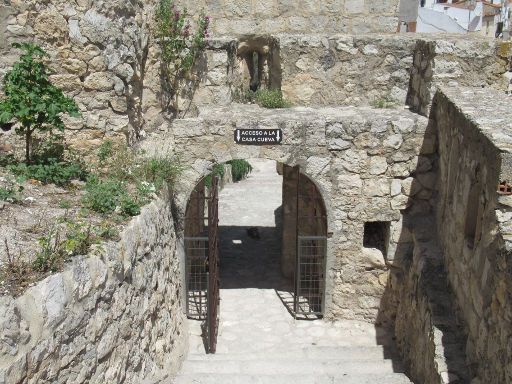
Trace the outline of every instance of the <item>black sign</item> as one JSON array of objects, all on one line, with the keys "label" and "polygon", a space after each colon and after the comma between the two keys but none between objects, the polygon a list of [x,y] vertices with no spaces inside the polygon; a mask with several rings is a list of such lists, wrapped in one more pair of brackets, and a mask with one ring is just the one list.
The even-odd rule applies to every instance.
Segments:
[{"label": "black sign", "polygon": [[283,137],[281,129],[235,129],[234,134],[234,139],[235,143],[245,145],[274,145],[281,144]]}]

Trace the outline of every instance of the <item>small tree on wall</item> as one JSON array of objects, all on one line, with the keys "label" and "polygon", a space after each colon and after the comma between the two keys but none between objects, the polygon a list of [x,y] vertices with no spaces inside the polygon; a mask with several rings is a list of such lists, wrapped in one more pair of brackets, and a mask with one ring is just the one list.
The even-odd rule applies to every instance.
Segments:
[{"label": "small tree on wall", "polygon": [[15,43],[11,45],[23,51],[18,62],[6,74],[3,82],[5,95],[0,101],[0,124],[7,124],[13,121],[17,122],[16,133],[25,137],[25,158],[27,163],[31,163],[31,146],[32,136],[35,131],[51,133],[53,129],[64,131],[64,125],[61,114],[65,113],[75,117],[79,116],[79,110],[75,102],[70,98],[64,95],[61,89],[50,83],[47,66],[41,60],[48,55],[44,50],[35,44],[27,43]]},{"label": "small tree on wall", "polygon": [[164,89],[169,95],[169,102],[167,107],[171,107],[175,116],[178,114],[179,110],[178,100],[180,91],[180,81],[190,77],[191,73],[198,58],[205,47],[210,22],[210,18],[202,13],[199,17],[196,24],[197,32],[192,32],[192,27],[186,9],[180,11],[173,0],[160,0],[157,6],[155,16],[156,27],[155,36],[158,40],[160,47],[162,63],[161,71]]}]

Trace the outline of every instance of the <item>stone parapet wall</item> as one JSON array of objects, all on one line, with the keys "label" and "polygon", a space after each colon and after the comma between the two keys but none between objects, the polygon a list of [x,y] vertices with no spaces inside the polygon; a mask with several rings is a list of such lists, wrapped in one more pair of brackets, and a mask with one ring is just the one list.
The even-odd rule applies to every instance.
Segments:
[{"label": "stone parapet wall", "polygon": [[439,161],[437,224],[449,279],[456,295],[461,318],[467,326],[467,357],[475,383],[512,383],[512,355],[510,350],[512,309],[511,226],[512,209],[510,197],[497,194],[498,184],[502,181],[510,182],[512,174],[509,166],[512,147],[511,102],[504,94],[487,90],[477,89],[442,87],[433,100],[431,117],[436,123],[438,135]]},{"label": "stone parapet wall", "polygon": [[492,88],[502,91],[508,90],[508,80],[504,75],[511,67],[512,52],[510,43],[499,40],[485,38],[473,35],[464,37],[444,35],[440,38],[418,35],[418,39],[413,54],[414,59],[410,74],[410,79],[406,103],[415,111],[424,115],[428,115],[434,94],[438,85],[462,86],[488,88]]},{"label": "stone parapet wall", "polygon": [[390,278],[387,295],[392,297],[397,301],[395,327],[397,346],[407,367],[409,375],[414,382],[425,384],[467,383],[469,375],[465,360],[465,339],[463,329],[457,321],[456,312],[457,307],[455,297],[449,285],[443,261],[443,254],[437,242],[436,225],[433,215],[410,217],[407,220],[414,242],[414,247],[410,256],[400,264],[400,272],[395,271]]},{"label": "stone parapet wall", "polygon": [[0,383],[10,384],[27,383],[141,383],[145,377],[157,377],[162,368],[169,374],[177,369],[186,351],[187,331],[183,313],[182,286],[179,261],[176,255],[176,234],[169,200],[157,200],[142,209],[141,215],[133,219],[122,234],[119,242],[102,244],[89,255],[72,259],[63,272],[53,274],[29,289],[19,298],[2,297],[0,301]]},{"label": "stone parapet wall", "polygon": [[[430,212],[433,183],[429,155],[435,151],[433,138],[426,131],[427,119],[404,110],[360,108],[349,107],[316,109],[300,108],[272,110],[234,104],[228,107],[204,109],[198,117],[175,121],[165,129],[152,134],[140,145],[151,154],[164,155],[174,153],[180,154],[184,164],[190,166],[179,187],[183,210],[193,188],[204,175],[208,174],[213,163],[236,159],[266,158],[292,166],[299,165],[302,172],[316,184],[325,201],[328,219],[328,231],[333,233],[328,241],[327,316],[374,320],[379,312],[380,300],[385,288],[389,271],[386,262],[391,264],[410,248],[412,240],[402,221],[402,210],[408,209],[419,212]],[[246,146],[233,144],[233,132],[234,128],[281,128],[283,132],[283,144],[278,146]],[[365,222],[381,221],[389,223],[389,231],[386,260],[380,250],[362,247]]]},{"label": "stone parapet wall", "polygon": [[508,88],[503,74],[509,69],[511,53],[505,53],[503,47],[507,44],[484,38],[470,39],[462,36],[439,35],[434,37],[411,34],[398,34],[396,35],[324,35],[310,36],[292,35],[280,36],[280,46],[282,69],[282,89],[284,94],[293,104],[314,106],[325,105],[371,105],[383,108],[389,104],[404,105],[407,99],[408,104],[425,115],[435,89],[435,85],[455,81],[461,85],[474,86],[491,86],[503,90]]},{"label": "stone parapet wall", "polygon": [[201,0],[197,1],[185,0],[180,0],[178,4],[185,6],[193,13],[198,13],[202,10],[212,17],[212,32],[217,35],[238,36],[247,34],[312,33],[391,33],[396,31],[398,26],[398,10],[399,0],[382,0],[377,2],[372,0],[328,0],[320,2],[309,0],[305,1],[289,0],[274,0],[265,2],[253,1],[237,1],[223,0],[211,1]]}]

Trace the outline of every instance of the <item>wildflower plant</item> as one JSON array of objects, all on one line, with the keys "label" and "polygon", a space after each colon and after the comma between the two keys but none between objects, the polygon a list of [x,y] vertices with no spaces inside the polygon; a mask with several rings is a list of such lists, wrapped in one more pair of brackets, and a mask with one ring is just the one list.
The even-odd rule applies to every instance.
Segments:
[{"label": "wildflower plant", "polygon": [[205,15],[202,11],[196,23],[196,31],[194,32],[192,26],[191,21],[186,9],[181,10],[174,4],[174,0],[160,0],[156,8],[155,18],[156,26],[155,36],[159,42],[161,53],[162,65],[161,69],[164,82],[164,87],[169,95],[169,105],[173,110],[175,117],[179,111],[178,98],[180,91],[180,81],[192,78],[192,71],[198,58],[206,46],[206,40],[209,36],[208,30],[210,23],[210,17]]}]

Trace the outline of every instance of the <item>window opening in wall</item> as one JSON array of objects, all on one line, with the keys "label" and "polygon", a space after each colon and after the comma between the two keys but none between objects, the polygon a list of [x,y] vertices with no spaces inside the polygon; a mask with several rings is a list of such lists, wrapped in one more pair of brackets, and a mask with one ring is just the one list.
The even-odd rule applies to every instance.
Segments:
[{"label": "window opening in wall", "polygon": [[375,248],[381,251],[384,257],[388,256],[387,255],[387,250],[389,241],[390,225],[390,221],[378,221],[374,222],[366,222],[364,225],[364,231],[363,246],[366,248]]},{"label": "window opening in wall", "polygon": [[465,227],[465,238],[466,244],[468,248],[473,249],[477,240],[477,234],[479,231],[479,223],[481,220],[480,218],[481,186],[480,182],[476,182],[471,186],[468,198],[467,206],[466,210]]},{"label": "window opening in wall", "polygon": [[259,53],[255,51],[254,50],[250,56],[251,65],[249,65],[250,73],[250,87],[251,91],[255,92],[256,91],[260,88],[261,82],[261,72],[260,63],[261,61]]},{"label": "window opening in wall", "polygon": [[259,90],[281,90],[281,69],[279,41],[271,36],[264,35],[260,36],[253,35],[240,38],[237,50],[237,55],[239,62],[239,71],[235,81],[236,85],[240,90],[240,95],[245,95],[247,91],[255,92]]}]

